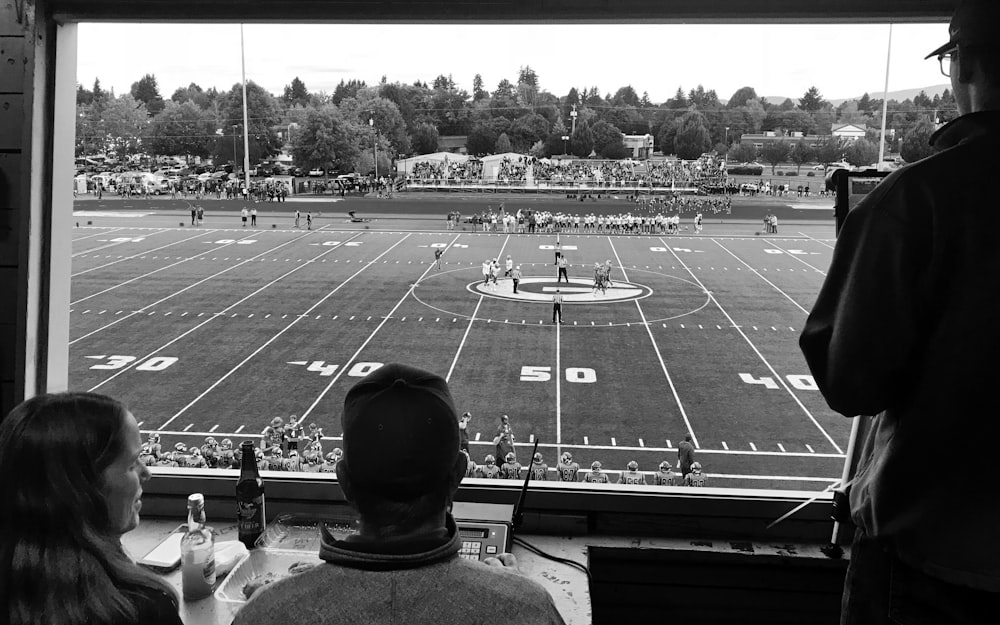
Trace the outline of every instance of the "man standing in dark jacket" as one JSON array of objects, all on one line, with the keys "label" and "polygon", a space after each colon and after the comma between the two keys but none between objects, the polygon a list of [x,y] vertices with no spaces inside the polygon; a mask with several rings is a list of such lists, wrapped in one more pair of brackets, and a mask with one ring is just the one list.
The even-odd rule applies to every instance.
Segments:
[{"label": "man standing in dark jacket", "polygon": [[682,442],[678,446],[678,466],[681,472],[682,479],[690,473],[692,464],[695,462],[695,449],[693,444],[691,435],[687,434]]},{"label": "man standing in dark jacket", "polygon": [[[828,275],[799,340],[806,360],[829,406],[846,416],[874,415],[849,492],[851,514],[857,528],[842,600],[842,624],[995,622],[1000,611],[1000,470],[995,447],[1000,437],[1000,421],[992,411],[1000,345],[997,298],[1000,281],[1000,217],[994,187],[1000,159],[1000,1],[965,0],[952,18],[949,42],[932,53],[951,80],[960,116],[937,131],[930,140],[939,153],[891,174],[849,213],[842,227]],[[945,429],[961,435],[961,479],[955,479],[951,463],[926,469]]]}]

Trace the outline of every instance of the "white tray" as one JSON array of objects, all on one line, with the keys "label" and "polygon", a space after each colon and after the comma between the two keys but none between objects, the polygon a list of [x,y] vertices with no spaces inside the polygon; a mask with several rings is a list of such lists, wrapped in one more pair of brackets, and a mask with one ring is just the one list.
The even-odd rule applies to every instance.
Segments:
[{"label": "white tray", "polygon": [[295,550],[289,550],[258,548],[253,550],[242,560],[232,570],[215,592],[215,598],[220,601],[232,604],[242,604],[248,602],[243,593],[243,588],[252,578],[271,572],[277,574],[287,574],[289,567],[298,562],[323,563],[316,552],[310,552]]}]

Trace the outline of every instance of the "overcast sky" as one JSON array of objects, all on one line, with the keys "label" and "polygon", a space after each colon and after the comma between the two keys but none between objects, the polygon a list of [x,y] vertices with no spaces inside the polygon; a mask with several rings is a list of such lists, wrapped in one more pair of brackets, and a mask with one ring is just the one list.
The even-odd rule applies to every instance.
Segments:
[{"label": "overcast sky", "polygon": [[[561,97],[572,87],[597,86],[603,95],[629,84],[658,104],[673,95],[679,85],[686,91],[700,83],[726,100],[741,86],[752,86],[760,96],[799,97],[814,84],[827,99],[841,99],[883,91],[889,26],[879,25],[561,25],[245,25],[246,76],[278,96],[296,75],[313,91],[332,92],[340,80],[360,79],[375,85],[384,74],[389,82],[432,81],[438,74],[451,74],[458,85],[471,93],[474,74],[482,74],[485,88],[492,91],[503,77],[516,82],[519,67],[528,65],[538,74],[541,88]],[[238,25],[82,24],[79,30],[78,82],[89,88],[98,76],[103,88],[123,93],[145,73],[154,73],[164,98],[191,82],[225,91],[240,80],[240,29]],[[934,60],[924,61],[923,56],[947,40],[947,24],[902,24],[894,26],[889,91],[947,84]]]}]

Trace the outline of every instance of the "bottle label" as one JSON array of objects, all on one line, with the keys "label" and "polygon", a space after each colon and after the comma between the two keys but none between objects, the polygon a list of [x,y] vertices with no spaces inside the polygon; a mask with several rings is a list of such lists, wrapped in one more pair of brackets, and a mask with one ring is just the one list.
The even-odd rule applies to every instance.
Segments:
[{"label": "bottle label", "polygon": [[215,585],[216,577],[216,562],[213,554],[206,563],[203,572],[204,579],[209,586]]},{"label": "bottle label", "polygon": [[237,501],[237,510],[238,530],[242,533],[258,533],[263,530],[264,508],[264,499],[262,495],[247,501]]}]

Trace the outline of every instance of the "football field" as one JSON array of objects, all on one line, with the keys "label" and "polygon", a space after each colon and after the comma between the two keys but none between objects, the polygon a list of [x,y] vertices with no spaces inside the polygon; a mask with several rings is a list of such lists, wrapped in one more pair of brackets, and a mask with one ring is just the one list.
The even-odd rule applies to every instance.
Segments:
[{"label": "football field", "polygon": [[[205,437],[255,438],[272,417],[295,414],[324,428],[327,450],[339,444],[341,403],[352,383],[384,362],[405,362],[448,378],[459,411],[471,411],[470,437],[475,461],[490,453],[500,414],[509,414],[522,463],[533,440],[553,467],[560,451],[571,451],[582,467],[600,459],[606,470],[619,471],[633,458],[648,472],[664,459],[676,463],[676,444],[690,432],[711,485],[820,491],[840,476],[851,422],[829,410],[810,376],[796,342],[832,256],[833,224],[783,226],[781,236],[754,236],[755,224],[708,225],[703,235],[641,236],[488,234],[445,230],[443,220],[433,221],[433,230],[367,228],[342,221],[319,222],[312,231],[281,227],[232,228],[233,219],[209,220],[201,228],[179,227],[175,218],[100,220],[73,229],[70,364],[70,388],[105,393],[126,401],[145,431],[160,431],[165,450],[178,441],[200,445]],[[510,256],[525,276],[516,295],[508,278],[489,288],[482,285],[482,261]],[[593,265],[611,260],[613,285],[604,293],[593,294]],[[570,283],[558,283],[553,251],[557,240],[570,263]],[[562,325],[553,324],[551,298],[557,287],[565,299]],[[444,251],[440,269],[433,265],[434,249]]]}]

